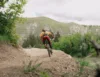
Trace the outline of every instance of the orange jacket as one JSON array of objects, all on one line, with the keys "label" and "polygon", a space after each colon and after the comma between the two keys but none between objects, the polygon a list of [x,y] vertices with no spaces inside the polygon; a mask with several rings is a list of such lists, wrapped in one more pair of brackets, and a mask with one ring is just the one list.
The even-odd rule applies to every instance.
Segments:
[{"label": "orange jacket", "polygon": [[45,34],[49,36],[49,37],[53,37],[53,34],[51,32],[47,31],[45,32],[41,32],[40,35],[41,40]]}]

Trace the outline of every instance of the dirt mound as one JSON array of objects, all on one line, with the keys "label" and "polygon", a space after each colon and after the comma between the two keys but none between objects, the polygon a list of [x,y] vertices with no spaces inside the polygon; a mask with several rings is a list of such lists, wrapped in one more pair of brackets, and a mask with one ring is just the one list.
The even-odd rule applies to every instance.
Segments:
[{"label": "dirt mound", "polygon": [[[0,77],[41,77],[35,74],[32,75],[34,76],[30,76],[30,74],[24,74],[23,70],[25,69],[23,67],[26,63],[27,65],[31,60],[33,63],[33,65],[37,63],[42,63],[39,69],[39,70],[43,69],[41,70],[45,70],[50,73],[51,77],[61,77],[63,74],[68,73],[74,74],[74,73],[78,71],[78,65],[76,61],[69,55],[65,54],[64,52],[60,51],[53,50],[53,54],[52,57],[48,57],[48,54],[46,49],[36,49],[38,48],[26,49],[18,48],[18,49],[11,46],[5,45],[0,45],[0,67],[1,65],[0,70]],[[23,64],[24,62],[25,64]]]},{"label": "dirt mound", "polygon": [[7,61],[12,60],[18,58],[16,59],[20,58],[25,57],[25,53],[22,52],[21,49],[15,48],[10,45],[9,46],[5,44],[1,44],[3,45],[0,45],[0,62],[5,61]]},{"label": "dirt mound", "polygon": [[41,68],[48,70],[52,73],[53,73],[54,77],[57,76],[55,77],[60,77],[62,75],[66,73],[70,73],[75,74],[73,73],[78,71],[77,67],[78,69],[78,64],[77,63],[70,55],[66,54],[65,53],[61,51],[53,50],[53,55],[50,57],[48,57],[48,55],[47,50],[43,49],[40,49],[34,48],[32,49],[25,49],[26,53],[32,57],[32,58],[36,58],[37,56],[37,59],[38,63],[42,63]]},{"label": "dirt mound", "polygon": [[23,68],[22,70],[23,65],[23,61],[27,61],[26,60],[28,61],[29,57],[28,58],[25,52],[24,54],[24,50],[23,52],[22,48],[14,48],[13,46],[4,44],[0,44],[0,77],[19,77],[23,72],[22,73]]}]

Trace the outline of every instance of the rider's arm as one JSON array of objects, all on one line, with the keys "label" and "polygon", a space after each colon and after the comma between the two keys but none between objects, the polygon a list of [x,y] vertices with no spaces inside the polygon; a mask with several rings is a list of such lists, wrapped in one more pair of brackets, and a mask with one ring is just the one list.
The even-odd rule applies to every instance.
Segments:
[{"label": "rider's arm", "polygon": [[41,34],[40,32],[40,36],[41,40],[42,40],[44,33],[42,32]]},{"label": "rider's arm", "polygon": [[50,34],[53,40],[54,36],[51,32]]}]

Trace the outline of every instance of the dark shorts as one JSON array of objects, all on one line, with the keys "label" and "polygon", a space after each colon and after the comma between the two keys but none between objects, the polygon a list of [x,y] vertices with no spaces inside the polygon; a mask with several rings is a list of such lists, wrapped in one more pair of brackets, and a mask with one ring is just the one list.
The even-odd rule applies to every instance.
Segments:
[{"label": "dark shorts", "polygon": [[45,42],[47,39],[50,44],[50,40],[49,36],[44,36],[42,40],[43,44],[45,44]]},{"label": "dark shorts", "polygon": [[44,36],[42,40],[43,44],[45,44],[45,42],[47,39],[51,48],[52,48],[50,40],[50,37],[48,36]]}]

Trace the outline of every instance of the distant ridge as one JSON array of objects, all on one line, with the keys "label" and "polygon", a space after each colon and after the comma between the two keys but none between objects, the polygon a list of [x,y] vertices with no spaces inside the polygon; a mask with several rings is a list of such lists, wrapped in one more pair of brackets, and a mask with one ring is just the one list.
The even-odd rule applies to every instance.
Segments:
[{"label": "distant ridge", "polygon": [[20,22],[16,23],[16,30],[19,35],[23,38],[24,37],[25,38],[26,37],[31,33],[33,33],[38,36],[41,31],[41,29],[44,29],[42,28],[47,29],[53,31],[55,34],[58,30],[59,31],[61,35],[67,35],[75,33],[79,32],[77,33],[82,33],[83,34],[88,32],[92,33],[96,33],[96,34],[100,35],[100,31],[99,33],[100,29],[100,26],[96,26],[95,24],[95,26],[91,25],[91,26],[84,25],[80,25],[76,23],[73,22],[67,23],[60,22],[50,18],[42,16],[42,17],[27,18],[22,18],[26,20],[25,21],[24,23],[18,23]]}]

